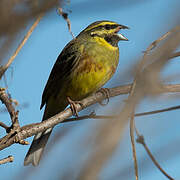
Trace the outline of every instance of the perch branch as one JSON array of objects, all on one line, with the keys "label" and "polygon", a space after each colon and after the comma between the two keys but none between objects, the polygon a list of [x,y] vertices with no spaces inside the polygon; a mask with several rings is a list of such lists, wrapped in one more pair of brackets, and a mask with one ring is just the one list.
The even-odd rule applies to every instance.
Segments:
[{"label": "perch branch", "polygon": [[[70,107],[64,111],[58,114],[47,120],[40,123],[36,123],[28,125],[21,127],[18,133],[16,134],[20,140],[27,139],[25,138],[30,137],[51,127],[53,127],[73,115],[72,114]],[[96,95],[94,94],[82,100],[83,107],[77,104],[77,108],[78,112],[87,107],[97,102],[101,101],[106,98],[103,93],[99,92],[97,92]],[[131,88],[131,84],[128,85],[122,86],[121,86],[109,89],[110,95],[110,97],[113,97],[118,95],[127,94],[130,92]],[[15,143],[15,133],[12,137],[7,135],[0,140],[0,150],[1,150]],[[161,90],[161,93],[178,92],[180,92],[180,84],[176,84],[174,85],[164,85]],[[5,142],[4,140],[5,138]]]}]

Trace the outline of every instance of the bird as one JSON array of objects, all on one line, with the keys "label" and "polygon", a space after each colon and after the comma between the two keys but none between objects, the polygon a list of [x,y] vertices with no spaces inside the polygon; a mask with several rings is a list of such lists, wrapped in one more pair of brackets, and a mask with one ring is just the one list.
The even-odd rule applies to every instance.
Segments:
[{"label": "bird", "polygon": [[[42,102],[40,108],[41,110],[45,106],[44,114],[42,120],[42,121],[46,120],[51,117],[62,111],[67,107],[69,103],[82,100],[82,99],[99,90],[108,81],[109,81],[115,72],[118,65],[119,59],[119,52],[118,41],[129,41],[126,37],[118,32],[122,29],[129,29],[129,27],[117,23],[113,21],[105,20],[97,21],[93,23],[88,26],[66,45],[58,57],[53,67],[46,85],[43,92],[42,98]],[[39,163],[44,150],[46,144],[51,133],[53,128],[49,128],[43,132],[39,133],[35,136],[27,154],[24,160],[24,165],[32,164],[33,166],[37,166]]]}]

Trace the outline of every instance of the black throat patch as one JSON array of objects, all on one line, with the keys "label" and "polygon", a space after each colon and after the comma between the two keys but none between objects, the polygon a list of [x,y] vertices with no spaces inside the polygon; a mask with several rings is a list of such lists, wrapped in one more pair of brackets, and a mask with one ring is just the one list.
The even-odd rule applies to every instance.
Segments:
[{"label": "black throat patch", "polygon": [[114,35],[104,37],[105,40],[110,44],[115,47],[118,47],[119,38],[118,35],[114,34]]}]

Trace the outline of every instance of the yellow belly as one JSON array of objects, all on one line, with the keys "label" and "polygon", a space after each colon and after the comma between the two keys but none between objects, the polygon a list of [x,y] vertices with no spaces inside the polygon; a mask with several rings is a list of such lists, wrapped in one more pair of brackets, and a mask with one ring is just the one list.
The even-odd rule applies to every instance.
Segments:
[{"label": "yellow belly", "polygon": [[117,63],[113,64],[115,65],[110,65],[105,63],[99,62],[94,63],[91,59],[87,59],[83,61],[80,67],[79,66],[75,72],[73,72],[72,79],[67,89],[66,95],[74,100],[79,100],[98,90],[100,88],[111,78],[114,73],[116,69]]}]

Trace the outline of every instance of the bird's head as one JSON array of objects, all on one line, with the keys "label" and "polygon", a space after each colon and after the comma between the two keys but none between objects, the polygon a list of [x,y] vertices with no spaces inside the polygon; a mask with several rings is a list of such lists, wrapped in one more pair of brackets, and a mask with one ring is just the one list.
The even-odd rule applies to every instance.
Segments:
[{"label": "bird's head", "polygon": [[97,21],[91,24],[81,32],[78,36],[85,35],[89,35],[87,36],[102,38],[107,41],[107,42],[113,46],[117,46],[119,41],[121,40],[126,41],[128,41],[128,39],[118,32],[122,29],[130,29],[127,26],[121,25],[115,22],[109,21]]}]

